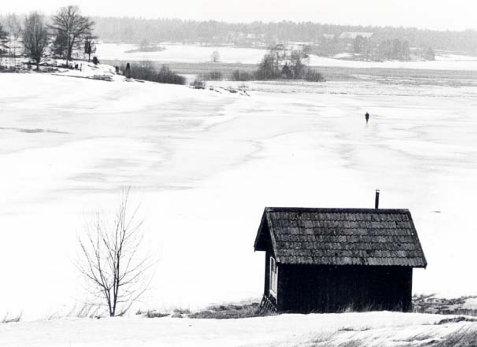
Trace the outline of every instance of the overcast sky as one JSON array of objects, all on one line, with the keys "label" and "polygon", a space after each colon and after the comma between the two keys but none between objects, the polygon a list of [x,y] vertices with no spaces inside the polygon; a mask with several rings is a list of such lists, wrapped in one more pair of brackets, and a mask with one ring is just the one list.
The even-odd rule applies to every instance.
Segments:
[{"label": "overcast sky", "polygon": [[[171,17],[177,18],[206,20],[211,19],[238,22],[248,22],[256,20],[269,21],[291,20],[296,21],[311,21],[323,23],[346,24],[408,26],[445,30],[462,30],[468,28],[477,29],[477,0],[285,0],[128,0],[76,0],[84,14],[104,16],[130,16],[150,18]],[[9,12],[22,13],[38,10],[46,14],[51,14],[59,7],[75,3],[67,0],[17,0],[11,1],[1,0],[0,13],[4,14]]]}]

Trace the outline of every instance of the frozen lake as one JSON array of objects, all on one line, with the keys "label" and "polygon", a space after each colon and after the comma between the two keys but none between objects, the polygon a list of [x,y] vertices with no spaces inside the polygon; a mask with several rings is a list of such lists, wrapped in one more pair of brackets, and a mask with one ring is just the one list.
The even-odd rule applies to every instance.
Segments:
[{"label": "frozen lake", "polygon": [[[246,48],[239,47],[187,45],[167,43],[159,45],[165,49],[155,52],[137,52],[138,45],[128,44],[122,44],[104,43],[98,45],[96,54],[100,60],[119,61],[127,61],[131,62],[145,60],[163,63],[187,63],[191,64],[204,63],[210,63],[213,52],[218,52],[219,62],[229,64],[259,64],[264,55],[268,53],[268,49]],[[312,54],[309,59],[309,65],[317,67],[367,68],[411,69],[416,70],[455,70],[459,71],[466,70],[477,70],[477,57],[451,54],[438,54],[435,61],[388,61],[380,62],[348,60],[317,56]]]},{"label": "frozen lake", "polygon": [[[448,295],[477,294],[475,245],[477,237],[473,214],[477,185],[477,87],[380,83],[375,80],[318,84],[249,84],[249,96],[146,83],[106,82],[33,74],[2,74],[0,81],[0,157],[2,198],[0,202],[0,261],[2,265],[1,312],[24,312],[25,317],[40,317],[69,310],[82,296],[82,281],[72,264],[77,254],[77,236],[96,210],[113,211],[118,201],[121,187],[132,185],[133,200],[140,202],[149,248],[159,258],[153,287],[140,305],[145,308],[193,307],[215,302],[260,297],[263,289],[263,254],[253,252],[253,243],[264,206],[337,207],[374,207],[374,189],[381,189],[381,208],[410,208],[429,264],[427,270],[415,270],[414,292]],[[364,112],[371,113],[370,123],[366,126]]]}]

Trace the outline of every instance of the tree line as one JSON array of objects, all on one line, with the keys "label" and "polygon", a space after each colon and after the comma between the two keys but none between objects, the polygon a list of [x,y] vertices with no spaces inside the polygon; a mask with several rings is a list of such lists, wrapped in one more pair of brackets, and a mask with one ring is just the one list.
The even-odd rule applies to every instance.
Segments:
[{"label": "tree line", "polygon": [[[396,38],[392,40],[385,40],[378,42],[375,40],[371,40],[360,35],[358,35],[354,40],[351,52],[355,54],[355,59],[380,61],[385,60],[394,60],[405,61],[414,60],[415,58],[427,60],[435,60],[435,53],[433,47],[421,48],[415,48],[411,49],[409,41],[403,41]],[[340,48],[346,50],[346,47],[335,48],[335,52],[339,52]]]},{"label": "tree line", "polygon": [[22,18],[14,14],[9,15],[0,21],[0,53],[7,54],[13,57],[17,57],[20,53],[25,55],[35,62],[38,70],[41,60],[47,55],[51,55],[58,58],[62,58],[66,60],[66,65],[76,56],[83,54],[90,60],[95,51],[95,41],[98,37],[93,34],[95,22],[88,17],[82,15],[78,6],[67,6],[59,9],[55,15],[51,17],[47,17],[37,12],[33,12]]},{"label": "tree line", "polygon": [[235,70],[232,75],[232,80],[237,81],[242,81],[257,80],[261,81],[270,80],[303,80],[311,82],[324,82],[325,79],[321,73],[307,66],[309,60],[309,56],[306,50],[296,50],[288,51],[282,46],[278,45],[270,49],[269,52],[264,55],[256,70],[251,73],[240,70]]},{"label": "tree line", "polygon": [[201,21],[170,19],[116,18],[112,17],[95,17],[96,27],[95,32],[108,42],[139,43],[143,40],[154,43],[169,41],[188,43],[195,42],[212,45],[231,44],[242,46],[253,46],[259,44],[268,47],[279,42],[307,42],[320,46],[325,46],[330,43],[323,35],[337,37],[344,32],[373,32],[372,41],[378,44],[384,41],[392,41],[397,38],[402,42],[408,42],[410,47],[419,48],[424,50],[431,46],[434,50],[455,51],[464,53],[477,54],[477,30],[453,31],[439,31],[413,28],[339,25],[324,24],[309,22],[298,22],[285,21],[273,23],[256,22],[248,23],[229,23],[217,21]]}]

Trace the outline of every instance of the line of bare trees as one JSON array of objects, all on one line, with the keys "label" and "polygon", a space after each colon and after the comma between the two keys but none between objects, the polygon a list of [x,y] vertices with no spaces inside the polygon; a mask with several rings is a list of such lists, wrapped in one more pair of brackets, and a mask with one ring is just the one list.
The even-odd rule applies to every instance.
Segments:
[{"label": "line of bare trees", "polygon": [[23,55],[29,58],[36,63],[38,70],[41,60],[48,54],[67,60],[66,61],[66,66],[73,57],[75,53],[81,52],[88,56],[89,61],[91,58],[91,54],[95,54],[95,42],[97,38],[93,33],[95,22],[88,17],[82,15],[78,6],[67,6],[59,9],[55,15],[49,19],[38,12],[33,12],[29,14],[22,20],[15,14],[8,15],[3,26],[0,22],[0,53],[6,54],[8,51],[12,57],[17,58],[19,52],[19,48],[23,48]]}]

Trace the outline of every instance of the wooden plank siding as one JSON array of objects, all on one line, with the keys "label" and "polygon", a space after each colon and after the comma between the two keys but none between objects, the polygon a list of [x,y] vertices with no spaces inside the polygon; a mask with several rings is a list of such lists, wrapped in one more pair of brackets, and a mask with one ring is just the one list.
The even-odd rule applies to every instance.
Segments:
[{"label": "wooden plank siding", "polygon": [[281,312],[295,312],[299,313],[320,312],[339,312],[349,309],[358,311],[369,310],[411,311],[412,285],[412,268],[402,267],[362,266],[325,266],[291,265],[279,264],[277,309]]}]

